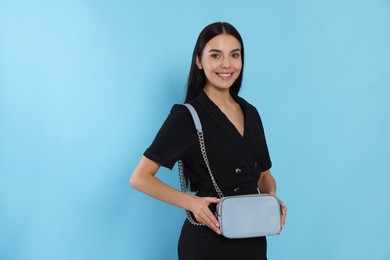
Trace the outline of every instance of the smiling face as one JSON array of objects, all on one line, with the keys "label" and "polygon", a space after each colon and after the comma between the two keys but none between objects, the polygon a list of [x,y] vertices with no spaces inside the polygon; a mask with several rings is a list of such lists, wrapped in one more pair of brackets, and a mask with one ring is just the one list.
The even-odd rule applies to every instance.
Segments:
[{"label": "smiling face", "polygon": [[206,77],[206,81],[205,88],[216,88],[220,90],[229,89],[240,75],[242,68],[241,45],[239,41],[234,36],[225,34],[220,34],[209,41],[203,50],[201,57],[197,57],[196,62],[199,69],[203,69]]}]

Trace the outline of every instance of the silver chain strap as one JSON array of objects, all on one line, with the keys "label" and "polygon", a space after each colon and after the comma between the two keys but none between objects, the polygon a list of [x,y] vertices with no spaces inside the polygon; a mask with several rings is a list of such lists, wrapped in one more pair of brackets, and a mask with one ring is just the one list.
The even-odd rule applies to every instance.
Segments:
[{"label": "silver chain strap", "polygon": [[[181,191],[185,193],[186,191],[186,185],[183,172],[183,164],[181,160],[178,161],[178,166],[180,181]],[[191,214],[190,211],[186,210],[185,209],[188,221],[193,225],[200,226],[205,226],[205,225],[198,222],[193,219]]]},{"label": "silver chain strap", "polygon": [[[219,187],[212,173],[209,163],[207,155],[206,150],[204,139],[203,132],[197,132],[198,136],[201,153],[209,173],[213,186],[217,193],[220,198],[223,198],[224,196]],[[183,163],[180,159],[178,162],[178,166],[180,182],[181,190],[182,192],[186,192],[186,185],[184,177],[183,168]],[[186,213],[188,221],[193,225],[200,226],[205,226],[205,225],[198,222],[193,219],[191,214],[190,211],[186,210]]]},{"label": "silver chain strap", "polygon": [[220,198],[223,198],[224,196],[216,182],[211,170],[206,152],[206,149],[204,139],[203,132],[197,132],[201,151],[203,158],[207,168],[213,185],[217,193]]}]

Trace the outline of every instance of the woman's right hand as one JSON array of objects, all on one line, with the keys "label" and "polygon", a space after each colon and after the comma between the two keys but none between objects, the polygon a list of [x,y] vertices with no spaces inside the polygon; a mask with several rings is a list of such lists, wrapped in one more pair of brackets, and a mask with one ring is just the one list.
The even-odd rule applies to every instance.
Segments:
[{"label": "woman's right hand", "polygon": [[221,234],[219,223],[213,213],[210,211],[209,206],[212,203],[219,203],[220,199],[213,197],[202,197],[194,196],[194,198],[192,202],[190,210],[193,214],[198,222],[207,226],[211,229],[218,234]]}]

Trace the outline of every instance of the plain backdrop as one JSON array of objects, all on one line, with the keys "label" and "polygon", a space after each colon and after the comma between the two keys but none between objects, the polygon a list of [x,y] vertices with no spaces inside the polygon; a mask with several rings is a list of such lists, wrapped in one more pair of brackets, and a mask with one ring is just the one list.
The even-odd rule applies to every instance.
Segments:
[{"label": "plain backdrop", "polygon": [[[305,259],[328,260],[390,260],[389,226],[390,212],[388,200],[390,196],[390,0],[332,0],[322,1],[294,0],[191,1],[59,0],[1,0],[0,5],[0,259],[107,259],[176,260],[177,240],[185,215],[183,210],[152,199],[130,188],[129,177],[145,150],[150,144],[174,103],[182,103],[193,48],[198,34],[208,24],[217,21],[230,21],[240,32],[244,40],[246,56],[242,96],[258,108],[262,117],[273,163],[272,172],[278,182],[278,196],[284,200],[289,209],[287,223],[281,236],[268,238],[269,260]],[[180,187],[176,166],[172,172],[162,168],[156,176],[174,187]]]}]

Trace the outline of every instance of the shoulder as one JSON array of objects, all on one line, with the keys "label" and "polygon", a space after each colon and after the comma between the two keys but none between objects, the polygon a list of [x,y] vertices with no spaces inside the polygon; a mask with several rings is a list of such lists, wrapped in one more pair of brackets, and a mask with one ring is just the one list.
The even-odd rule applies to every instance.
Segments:
[{"label": "shoulder", "polygon": [[[172,106],[172,107],[166,119],[160,128],[155,139],[154,144],[156,142],[161,149],[167,149],[162,147],[171,145],[168,143],[182,143],[189,139],[195,131],[190,113],[185,106],[176,104]],[[194,129],[192,132],[190,129]]]},{"label": "shoulder", "polygon": [[190,113],[187,108],[183,105],[179,104],[174,104],[171,109],[169,114],[164,124],[164,126],[165,126],[175,132],[179,131],[183,131],[188,129],[193,126],[192,125],[192,118]]},{"label": "shoulder", "polygon": [[259,112],[257,108],[253,105],[247,101],[243,98],[238,96],[235,97],[238,99],[236,99],[240,104],[243,109],[244,109],[246,117],[249,118],[254,119],[249,121],[259,125],[262,129],[262,120]]},{"label": "shoulder", "polygon": [[236,99],[243,108],[247,111],[248,111],[258,114],[258,111],[256,107],[243,98],[237,95],[236,94]]},{"label": "shoulder", "polygon": [[190,119],[190,114],[188,110],[184,105],[180,104],[174,104],[171,109],[169,115],[172,119],[179,120],[181,120],[186,121]]}]

